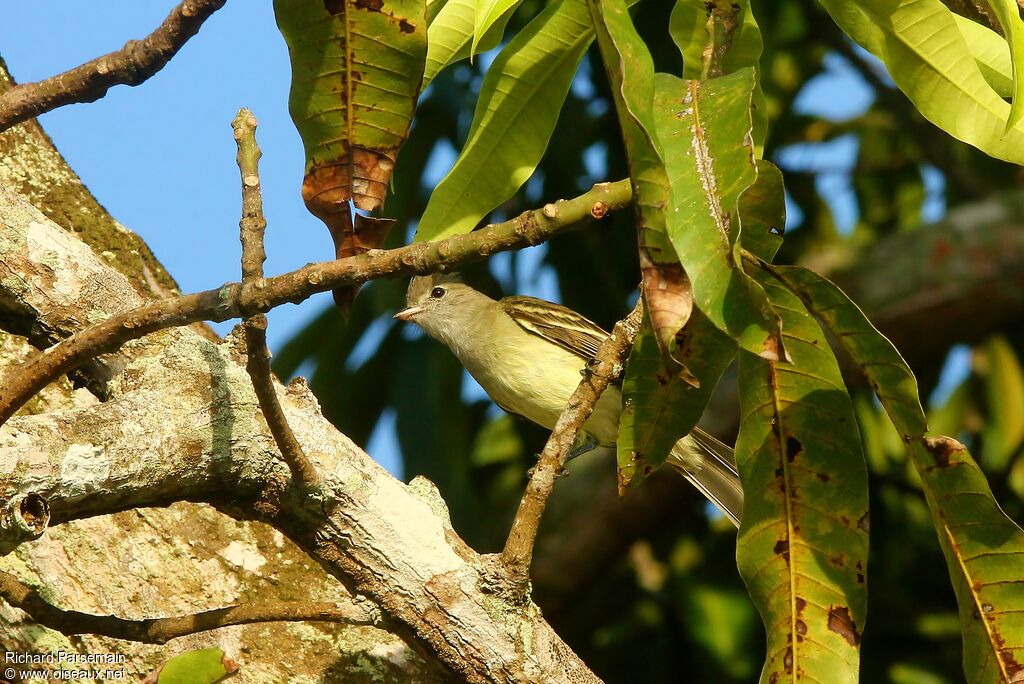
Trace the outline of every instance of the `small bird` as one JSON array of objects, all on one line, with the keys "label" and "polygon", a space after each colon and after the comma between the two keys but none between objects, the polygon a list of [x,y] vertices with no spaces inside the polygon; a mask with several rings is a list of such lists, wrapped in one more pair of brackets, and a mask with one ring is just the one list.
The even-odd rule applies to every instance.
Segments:
[{"label": "small bird", "polygon": [[[415,322],[430,336],[446,344],[495,403],[509,414],[519,415],[550,430],[554,427],[581,378],[580,374],[609,334],[590,320],[561,305],[526,296],[510,296],[497,301],[447,274],[413,277],[408,288],[406,308],[394,315],[398,320]],[[742,512],[743,494],[730,448],[697,427],[675,444],[666,462],[675,467],[738,527]],[[599,399],[583,429],[590,446],[615,447],[622,401],[619,386],[609,386]]]}]

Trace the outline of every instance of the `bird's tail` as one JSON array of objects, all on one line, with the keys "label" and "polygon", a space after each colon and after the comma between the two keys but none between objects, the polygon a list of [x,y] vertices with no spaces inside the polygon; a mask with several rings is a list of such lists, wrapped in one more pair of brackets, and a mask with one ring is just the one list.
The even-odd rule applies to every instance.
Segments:
[{"label": "bird's tail", "polygon": [[691,433],[676,443],[666,461],[679,470],[683,476],[713,503],[738,527],[741,519],[743,506],[743,493],[735,463],[733,449],[699,428],[695,428]]}]

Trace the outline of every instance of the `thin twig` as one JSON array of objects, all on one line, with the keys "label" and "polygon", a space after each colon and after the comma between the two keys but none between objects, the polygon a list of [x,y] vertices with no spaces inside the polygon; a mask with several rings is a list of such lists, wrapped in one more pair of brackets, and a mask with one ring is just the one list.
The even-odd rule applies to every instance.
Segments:
[{"label": "thin twig", "polygon": [[350,625],[376,625],[380,623],[379,611],[368,601],[340,603],[316,602],[271,602],[260,605],[239,605],[182,616],[134,620],[61,609],[47,602],[32,588],[23,583],[14,575],[0,571],[0,597],[10,605],[24,611],[37,623],[66,635],[91,634],[144,643],[161,644],[175,638],[224,627],[262,622],[289,621],[320,621],[342,623]]},{"label": "thin twig", "polygon": [[185,0],[173,10],[159,27],[144,39],[137,41],[130,41],[120,50],[104,55],[72,69],[42,81],[17,85],[0,96],[0,132],[26,120],[67,104],[91,102],[103,97],[111,86],[122,84],[133,86],[140,84],[162,69],[187,41],[196,34],[207,19],[225,4],[225,0]]},{"label": "thin twig", "polygon": [[0,425],[43,387],[89,358],[118,350],[126,342],[165,328],[186,325],[200,320],[221,321],[261,313],[286,302],[298,303],[316,293],[383,277],[427,273],[455,268],[498,252],[538,244],[560,233],[630,205],[632,194],[629,180],[594,185],[590,191],[570,200],[562,200],[525,213],[510,221],[489,226],[478,231],[431,243],[418,243],[391,250],[373,250],[348,258],[315,264],[247,286],[234,282],[211,290],[158,301],[111,317],[87,328],[9,370],[0,383]]},{"label": "thin twig", "polygon": [[621,376],[625,359],[634,341],[643,316],[643,298],[641,297],[632,311],[615,325],[611,335],[601,344],[593,361],[583,373],[583,378],[570,398],[540,456],[522,498],[501,556],[502,562],[513,578],[525,585],[528,575],[534,546],[541,519],[556,479],[562,471],[579,432],[591,414],[597,401],[610,383]]},{"label": "thin twig", "polygon": [[[277,445],[295,480],[310,487],[321,482],[321,478],[308,459],[289,426],[278,398],[270,366],[270,353],[266,341],[267,318],[263,313],[245,318],[244,325],[247,353],[246,369],[249,374],[263,414]],[[261,151],[254,136],[258,121],[250,110],[241,109],[232,124],[238,149],[237,162],[240,171],[242,192],[242,217],[240,221],[240,239],[242,246],[241,266],[244,286],[263,281],[263,264],[266,258],[264,243],[266,220],[264,215],[258,167]]]}]

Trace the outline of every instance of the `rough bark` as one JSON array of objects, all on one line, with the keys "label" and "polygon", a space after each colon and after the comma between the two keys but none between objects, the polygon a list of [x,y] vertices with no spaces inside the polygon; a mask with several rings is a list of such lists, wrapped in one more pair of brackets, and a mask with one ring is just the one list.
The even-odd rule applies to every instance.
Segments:
[{"label": "rough bark", "polygon": [[[307,387],[291,385],[282,406],[296,436],[325,480],[317,498],[305,497],[289,487],[288,469],[279,456],[245,371],[240,337],[232,336],[219,346],[184,328],[166,330],[123,346],[124,367],[108,384],[108,402],[15,418],[0,428],[0,476],[5,496],[34,493],[47,499],[53,524],[139,507],[164,505],[179,500],[208,502],[236,517],[268,521],[330,573],[380,605],[391,626],[420,651],[471,682],[556,681],[598,681],[543,620],[535,606],[514,592],[505,595],[502,578],[491,559],[477,555],[452,532],[442,500],[426,482],[409,487],[395,480],[324,419]],[[8,299],[31,301],[35,291],[59,292],[78,309],[76,317],[85,321],[133,303],[127,281],[120,277],[27,204],[8,203],[4,239],[0,241],[0,273],[18,273],[16,287],[6,289]],[[261,559],[268,544],[251,549]]]}]

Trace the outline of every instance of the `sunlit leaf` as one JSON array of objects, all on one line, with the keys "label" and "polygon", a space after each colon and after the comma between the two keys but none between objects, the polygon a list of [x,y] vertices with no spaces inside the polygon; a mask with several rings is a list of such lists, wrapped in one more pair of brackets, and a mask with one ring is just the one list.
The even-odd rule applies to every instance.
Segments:
[{"label": "sunlit leaf", "polygon": [[1024,163],[1024,126],[1018,122],[1007,130],[1011,107],[987,82],[974,58],[954,15],[940,0],[861,0],[855,3],[842,0],[822,0],[822,4],[845,32],[885,63],[894,81],[926,118],[954,137],[977,147],[991,156],[1018,164]]},{"label": "sunlit leaf", "polygon": [[424,0],[388,0],[385,12],[384,3],[353,0],[274,0],[277,22],[288,44],[292,65],[292,77],[289,109],[305,145],[306,171],[302,196],[314,214],[337,211],[336,205],[351,198],[360,209],[373,210],[382,203],[398,151],[408,132],[421,82],[427,42]]},{"label": "sunlit leaf", "polygon": [[740,232],[739,241],[743,247],[765,261],[770,263],[781,246],[786,222],[786,209],[784,183],[781,171],[770,162],[759,158],[756,162],[757,175],[755,182],[740,195],[738,205]]},{"label": "sunlit leaf", "polygon": [[522,0],[476,0],[475,4],[474,27],[471,50],[475,55],[479,50],[479,45],[483,39],[493,27],[497,23],[504,19],[507,23],[508,16]]},{"label": "sunlit leaf", "polygon": [[854,413],[835,358],[821,330],[792,293],[775,281],[764,280],[765,288],[782,319],[782,328],[793,363],[771,361],[741,350],[739,371],[741,418],[735,454],[746,497],[737,546],[738,566],[765,624],[768,642],[762,682],[827,682],[836,684],[858,682],[859,650],[867,607],[866,582],[868,507],[867,473]]},{"label": "sunlit leaf", "polygon": [[836,286],[811,271],[797,267],[778,267],[775,272],[790,286],[835,335],[864,372],[905,443],[921,481],[958,600],[963,638],[964,672],[969,682],[1017,682],[1024,678],[1024,532],[1001,511],[984,476],[963,444],[947,437],[925,437],[926,426],[917,391],[916,381],[895,347],[873,327],[860,310]]},{"label": "sunlit leaf", "polygon": [[[442,69],[453,63],[469,56],[473,40],[476,3],[472,0],[449,0],[440,10],[430,24],[428,31],[428,47],[422,87],[427,86]],[[519,3],[513,3],[498,19],[492,23],[473,49],[474,54],[490,50],[500,43],[506,26]]]},{"label": "sunlit leaf", "polygon": [[584,0],[560,0],[548,7],[513,38],[497,57],[486,73],[467,141],[455,165],[432,193],[417,230],[416,241],[431,241],[470,231],[489,212],[513,195],[532,174],[545,151],[578,64],[594,36]]},{"label": "sunlit leaf", "polygon": [[668,234],[671,219],[669,177],[660,153],[653,108],[655,77],[652,57],[633,24],[623,0],[588,0],[606,73],[610,84],[633,183],[643,294],[654,333],[663,352],[669,354],[674,336],[689,318],[693,308],[693,293]]},{"label": "sunlit leaf", "polygon": [[957,26],[962,34],[978,66],[989,85],[1002,97],[1012,97],[1014,90],[1013,67],[1008,43],[1002,36],[987,27],[960,15],[955,15]]}]

